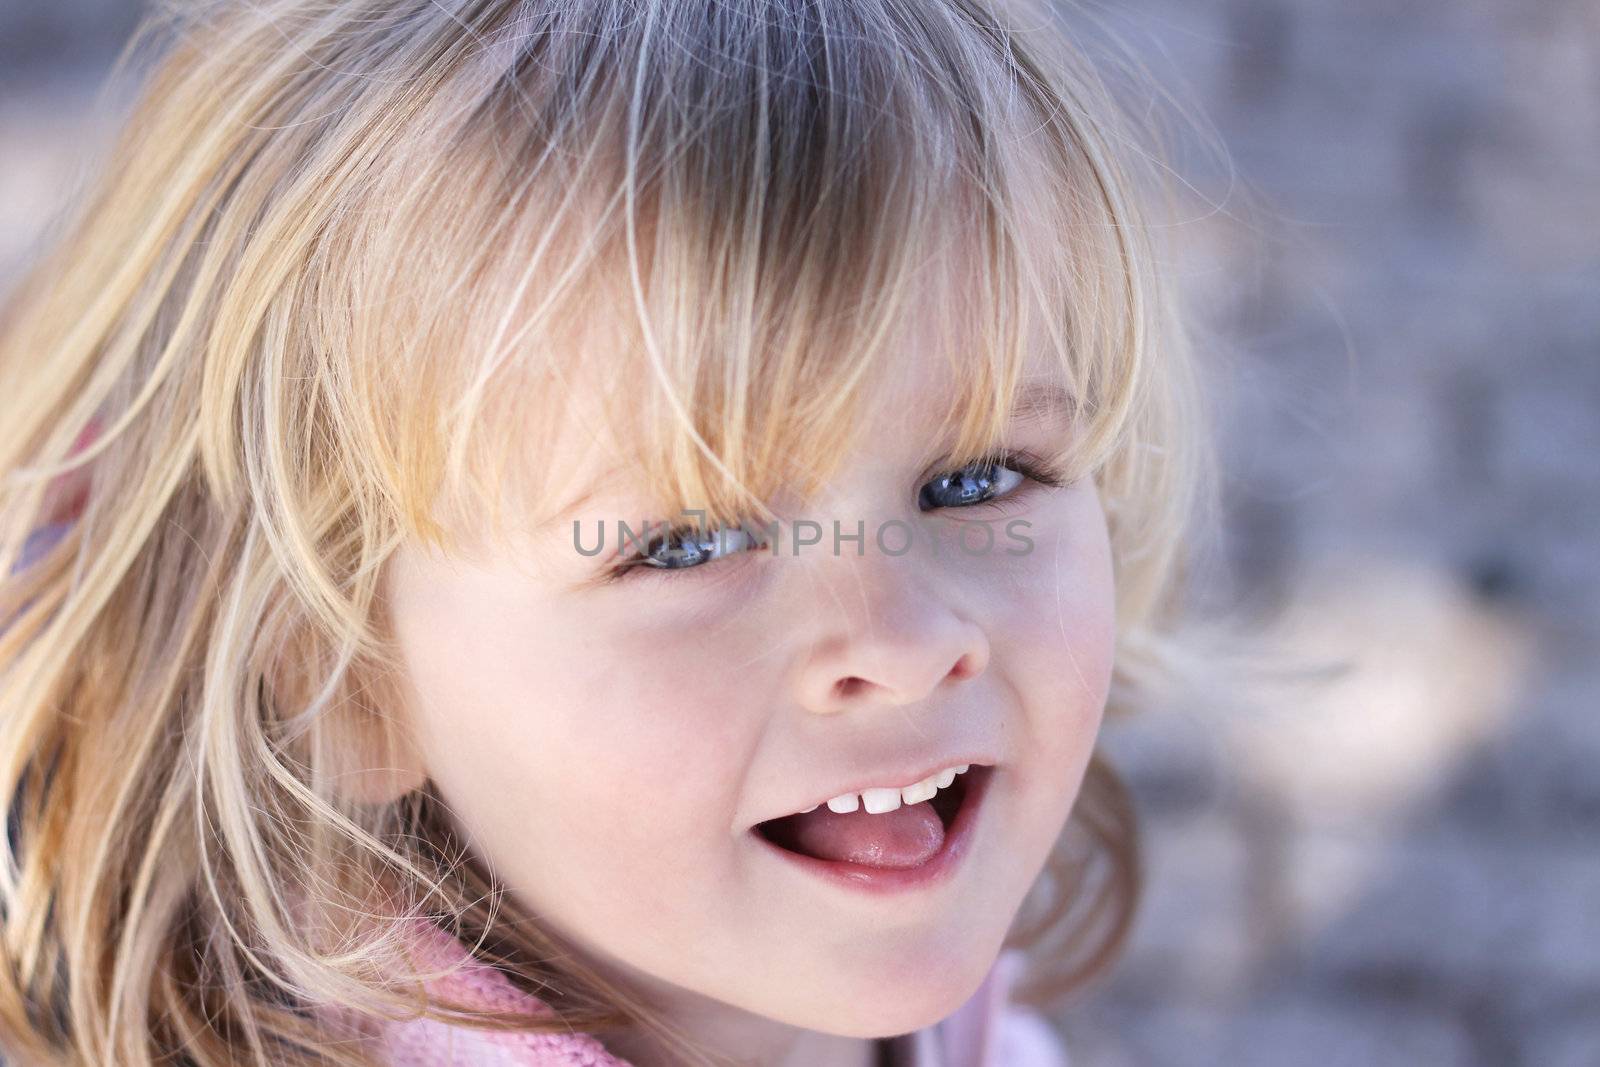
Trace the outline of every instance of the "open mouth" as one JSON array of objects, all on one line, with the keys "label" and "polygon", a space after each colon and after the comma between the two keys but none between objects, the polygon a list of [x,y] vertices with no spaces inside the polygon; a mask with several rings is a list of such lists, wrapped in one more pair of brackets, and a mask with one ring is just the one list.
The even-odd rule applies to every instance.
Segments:
[{"label": "open mouth", "polygon": [[929,800],[877,815],[860,810],[840,814],[820,809],[765,821],[752,827],[752,834],[779,855],[816,874],[861,888],[887,890],[932,884],[952,870],[970,842],[981,803],[995,768],[975,763]]},{"label": "open mouth", "polygon": [[[975,764],[965,773],[956,776],[949,787],[942,789],[930,800],[925,802],[938,817],[946,837],[968,793],[968,781],[973,775],[991,768]],[[809,855],[801,840],[801,814],[794,814],[758,823],[754,829],[767,840],[783,849]],[[878,818],[862,813],[860,819]]]}]

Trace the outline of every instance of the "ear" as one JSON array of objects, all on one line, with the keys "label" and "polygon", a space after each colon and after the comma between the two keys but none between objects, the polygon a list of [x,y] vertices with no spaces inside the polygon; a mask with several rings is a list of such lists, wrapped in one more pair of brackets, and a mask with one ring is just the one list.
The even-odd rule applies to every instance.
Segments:
[{"label": "ear", "polygon": [[409,720],[392,684],[368,684],[349,700],[339,702],[329,714],[328,722],[335,790],[342,797],[356,804],[379,805],[391,803],[423,785],[427,776],[420,749],[411,734]]}]

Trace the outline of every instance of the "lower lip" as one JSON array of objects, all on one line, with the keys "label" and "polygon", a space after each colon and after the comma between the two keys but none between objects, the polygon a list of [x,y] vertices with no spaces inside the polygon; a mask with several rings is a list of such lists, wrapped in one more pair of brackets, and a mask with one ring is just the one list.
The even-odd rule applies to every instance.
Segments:
[{"label": "lower lip", "polygon": [[950,879],[967,853],[976,834],[976,825],[995,767],[986,767],[982,773],[968,779],[965,796],[938,852],[918,866],[910,868],[880,868],[846,862],[822,860],[779,847],[752,828],[749,832],[767,849],[800,868],[829,881],[855,890],[878,894],[893,894],[937,887]]}]

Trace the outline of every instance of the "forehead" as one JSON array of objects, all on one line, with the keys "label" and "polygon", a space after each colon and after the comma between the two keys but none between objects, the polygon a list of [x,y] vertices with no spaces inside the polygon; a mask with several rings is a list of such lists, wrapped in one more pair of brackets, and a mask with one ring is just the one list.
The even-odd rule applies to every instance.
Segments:
[{"label": "forehead", "polygon": [[[959,413],[975,398],[963,392],[972,378],[957,369],[982,363],[992,365],[989,353],[973,352],[972,346],[985,343],[968,327],[940,328],[936,315],[922,316],[906,341],[886,364],[882,376],[872,385],[870,411],[884,428],[896,424],[914,436],[925,436],[931,423]],[[1029,420],[1049,419],[1069,412],[1074,407],[1059,359],[1051,354],[1048,333],[1035,329],[1025,341],[1026,348],[1018,366],[1009,418]]]}]

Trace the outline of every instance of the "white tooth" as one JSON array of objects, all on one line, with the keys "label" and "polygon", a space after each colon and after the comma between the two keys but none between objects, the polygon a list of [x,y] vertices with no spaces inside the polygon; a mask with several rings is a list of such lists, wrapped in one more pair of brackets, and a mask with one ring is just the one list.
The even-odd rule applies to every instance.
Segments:
[{"label": "white tooth", "polygon": [[816,809],[819,805],[812,805],[812,806],[802,810],[800,813],[808,813]]},{"label": "white tooth", "polygon": [[904,803],[909,805],[931,799],[938,792],[938,787],[934,778],[930,777],[907,787],[903,787],[900,791]]},{"label": "white tooth", "polygon": [[946,769],[938,774],[934,780],[939,789],[945,788],[951,785],[957,773],[956,769],[954,767]]},{"label": "white tooth", "polygon": [[831,811],[838,813],[848,813],[857,810],[860,804],[860,798],[856,793],[842,795],[828,800],[827,804]]},{"label": "white tooth", "polygon": [[962,764],[955,767],[956,773],[965,773],[969,768],[971,764]]},{"label": "white tooth", "polygon": [[901,805],[901,789],[887,788],[868,788],[862,794],[862,802],[868,813],[874,814],[883,813],[894,810]]}]

